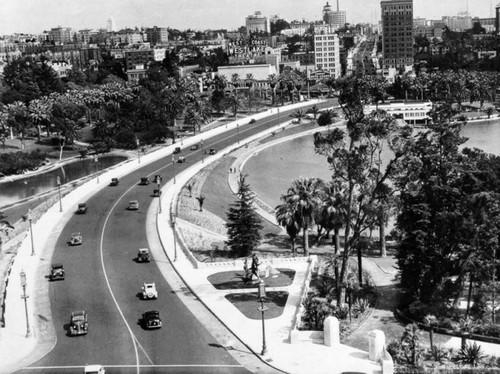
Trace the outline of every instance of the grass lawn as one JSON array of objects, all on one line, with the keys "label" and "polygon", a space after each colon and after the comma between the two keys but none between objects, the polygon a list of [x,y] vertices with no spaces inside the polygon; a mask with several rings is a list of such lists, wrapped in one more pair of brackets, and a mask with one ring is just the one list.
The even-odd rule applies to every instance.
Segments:
[{"label": "grass lawn", "polygon": [[[241,271],[228,271],[216,273],[211,275],[207,278],[212,285],[218,290],[239,289],[243,289],[258,288],[258,282],[249,282],[245,283],[243,280],[244,273],[242,269]],[[295,270],[282,268],[278,268],[279,274],[275,277],[270,277],[264,280],[267,287],[282,287],[291,285],[295,275]]]},{"label": "grass lawn", "polygon": [[[250,319],[258,320],[262,318],[262,314],[259,309],[261,304],[257,293],[233,293],[225,296],[227,300],[231,302],[244,316]],[[279,317],[283,312],[288,296],[288,292],[282,291],[268,291],[264,300],[264,307],[268,309],[264,311],[264,319],[269,319]]]}]

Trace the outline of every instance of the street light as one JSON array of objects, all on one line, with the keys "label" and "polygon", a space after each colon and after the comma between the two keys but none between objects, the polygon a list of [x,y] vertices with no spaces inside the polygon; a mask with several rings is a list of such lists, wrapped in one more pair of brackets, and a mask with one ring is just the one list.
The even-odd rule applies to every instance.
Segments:
[{"label": "street light", "polygon": [[160,177],[158,177],[156,181],[157,182],[157,186],[159,191],[159,213],[162,213],[161,200],[161,184],[162,178]]},{"label": "street light", "polygon": [[140,141],[137,137],[136,140],[137,151],[138,157],[138,163],[140,163]]},{"label": "street light", "polygon": [[99,184],[99,170],[98,157],[96,154],[94,157],[94,161],[96,166],[96,170],[97,184]]},{"label": "street light", "polygon": [[32,213],[31,209],[28,209],[28,213],[27,214],[30,228],[31,242],[32,251],[31,256],[33,256],[35,255],[34,242],[33,238],[32,221]]},{"label": "street light", "polygon": [[261,306],[258,308],[261,312],[262,326],[262,330],[263,344],[261,354],[263,356],[267,354],[267,350],[265,334],[265,323],[264,312],[269,309],[268,308],[264,306],[264,299],[266,296],[266,289],[265,291],[266,286],[264,281],[262,278],[259,282],[258,289],[258,296],[260,300]]},{"label": "street light", "polygon": [[27,330],[26,334],[26,338],[30,336],[30,329],[28,312],[27,303],[27,298],[29,298],[29,295],[26,295],[26,289],[27,285],[26,278],[26,274],[23,269],[20,273],[21,285],[23,289],[23,294],[20,298],[24,299],[25,305],[26,325]]},{"label": "street light", "polygon": [[62,206],[61,193],[61,183],[60,178],[61,177],[57,176],[57,182],[58,192],[60,207],[60,212],[64,211],[63,210]]},{"label": "street light", "polygon": [[173,233],[174,255],[174,262],[178,261],[177,260],[177,254],[176,235],[176,231],[175,227],[176,221],[176,217],[174,213],[170,209],[171,221],[172,229]]},{"label": "street light", "polygon": [[172,155],[172,159],[173,175],[173,184],[176,184],[176,180],[175,167],[175,158],[173,154]]}]

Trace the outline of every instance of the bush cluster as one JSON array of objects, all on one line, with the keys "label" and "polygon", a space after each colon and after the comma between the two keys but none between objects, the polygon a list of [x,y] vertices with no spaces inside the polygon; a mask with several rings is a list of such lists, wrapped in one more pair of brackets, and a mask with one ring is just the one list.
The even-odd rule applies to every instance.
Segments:
[{"label": "bush cluster", "polygon": [[35,150],[31,152],[26,152],[4,153],[0,154],[0,173],[6,175],[10,175],[21,174],[26,171],[33,170],[41,166],[45,161],[47,157],[47,153],[43,152],[39,150]]}]

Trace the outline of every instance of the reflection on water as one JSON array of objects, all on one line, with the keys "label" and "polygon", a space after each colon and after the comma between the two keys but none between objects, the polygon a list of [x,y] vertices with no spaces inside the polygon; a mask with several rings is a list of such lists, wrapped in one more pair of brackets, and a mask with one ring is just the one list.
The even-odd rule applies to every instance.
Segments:
[{"label": "reflection on water", "polygon": [[93,158],[90,158],[69,163],[58,168],[47,172],[7,182],[3,181],[0,184],[0,207],[8,205],[29,197],[57,188],[57,177],[59,177],[62,185],[70,182],[95,173],[97,169],[101,170],[117,164],[127,159],[125,156],[101,156],[96,164]]},{"label": "reflection on water", "polygon": [[[293,179],[300,178],[317,177],[327,181],[332,176],[324,156],[319,155],[314,152],[313,135],[293,139],[262,150],[256,155],[248,160],[244,167],[244,173],[248,174],[248,180],[252,188],[265,202],[274,207],[281,203],[280,196],[285,193],[290,186]],[[467,124],[462,131],[463,136],[469,138],[464,147],[479,148],[486,152],[500,155],[500,121],[485,121],[483,122]]]}]

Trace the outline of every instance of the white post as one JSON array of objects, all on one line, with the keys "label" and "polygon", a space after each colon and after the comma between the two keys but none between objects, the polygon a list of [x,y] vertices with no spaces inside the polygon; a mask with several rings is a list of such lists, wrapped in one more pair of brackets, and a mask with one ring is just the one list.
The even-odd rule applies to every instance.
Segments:
[{"label": "white post", "polygon": [[339,322],[337,318],[333,316],[330,316],[325,319],[324,324],[324,344],[329,347],[335,347],[339,346],[340,342],[340,331]]}]

